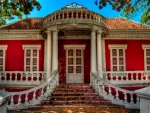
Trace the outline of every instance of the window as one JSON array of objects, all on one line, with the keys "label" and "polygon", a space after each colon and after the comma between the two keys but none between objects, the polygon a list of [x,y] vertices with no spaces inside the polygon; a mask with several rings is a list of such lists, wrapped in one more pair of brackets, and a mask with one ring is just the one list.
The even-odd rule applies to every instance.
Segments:
[{"label": "window", "polygon": [[144,50],[144,59],[145,69],[146,71],[150,71],[150,45],[142,45],[142,46]]},{"label": "window", "polygon": [[125,50],[127,46],[128,45],[121,45],[117,44],[119,45],[110,44],[109,47],[110,51],[110,55],[111,61],[110,59],[111,63],[111,71],[125,71],[126,70],[125,67]]},{"label": "window", "polygon": [[24,70],[27,71],[38,71],[39,69],[39,50],[41,46],[39,45],[23,45],[24,53]]},{"label": "window", "polygon": [[7,45],[0,45],[0,71],[5,71],[5,59],[6,55],[5,57],[6,53]]}]

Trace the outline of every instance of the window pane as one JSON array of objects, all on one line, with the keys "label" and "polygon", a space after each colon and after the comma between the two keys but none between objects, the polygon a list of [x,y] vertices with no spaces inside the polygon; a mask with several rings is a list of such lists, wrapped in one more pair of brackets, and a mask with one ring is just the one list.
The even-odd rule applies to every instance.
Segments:
[{"label": "window pane", "polygon": [[76,73],[81,73],[81,66],[76,66]]},{"label": "window pane", "polygon": [[117,50],[116,49],[112,49],[112,56],[117,56]]},{"label": "window pane", "polygon": [[30,58],[26,58],[26,65],[30,65]]},{"label": "window pane", "polygon": [[113,71],[117,71],[117,66],[113,66]]},{"label": "window pane", "polygon": [[31,56],[31,50],[26,50],[26,56],[29,57]]},{"label": "window pane", "polygon": [[0,66],[0,71],[3,71],[3,66]]},{"label": "window pane", "polygon": [[0,65],[3,65],[3,58],[0,58]]},{"label": "window pane", "polygon": [[150,71],[150,66],[147,66],[147,71]]},{"label": "window pane", "polygon": [[28,65],[26,68],[26,71],[30,71],[30,67]]},{"label": "window pane", "polygon": [[76,58],[76,64],[81,64],[81,58]]},{"label": "window pane", "polygon": [[73,73],[73,66],[68,66],[68,73]]},{"label": "window pane", "polygon": [[81,56],[81,50],[80,49],[76,49],[76,56]]},{"label": "window pane", "polygon": [[37,58],[33,58],[33,65],[37,65]]},{"label": "window pane", "polygon": [[146,49],[146,56],[150,56],[150,49]]},{"label": "window pane", "polygon": [[123,65],[123,58],[119,58],[119,65]]},{"label": "window pane", "polygon": [[3,57],[3,50],[0,50],[0,57]]},{"label": "window pane", "polygon": [[37,66],[33,66],[33,71],[37,71]]},{"label": "window pane", "polygon": [[68,51],[68,56],[73,56],[73,50],[71,49],[69,50]]},{"label": "window pane", "polygon": [[119,56],[123,56],[123,49],[119,49]]},{"label": "window pane", "polygon": [[68,58],[68,64],[71,65],[73,64],[73,58]]},{"label": "window pane", "polygon": [[113,58],[113,65],[117,65],[117,58]]},{"label": "window pane", "polygon": [[124,66],[119,66],[119,71],[124,71]]},{"label": "window pane", "polygon": [[33,50],[33,56],[36,57],[37,55],[37,50]]}]

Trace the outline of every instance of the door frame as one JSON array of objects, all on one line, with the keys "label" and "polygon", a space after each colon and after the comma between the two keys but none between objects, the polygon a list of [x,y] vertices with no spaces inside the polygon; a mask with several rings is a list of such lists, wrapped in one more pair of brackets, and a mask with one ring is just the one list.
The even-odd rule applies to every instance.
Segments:
[{"label": "door frame", "polygon": [[68,62],[68,60],[67,53],[69,52],[67,52],[69,48],[70,49],[81,49],[82,55],[82,59],[83,57],[82,62],[82,70],[83,76],[82,74],[83,78],[83,81],[82,81],[84,84],[84,50],[86,46],[85,44],[78,44],[74,45],[66,44],[65,46],[64,44],[64,48],[66,51],[66,83],[68,83],[68,76],[67,78],[68,74],[67,76],[68,72],[67,74],[68,70],[68,64],[67,66]]}]

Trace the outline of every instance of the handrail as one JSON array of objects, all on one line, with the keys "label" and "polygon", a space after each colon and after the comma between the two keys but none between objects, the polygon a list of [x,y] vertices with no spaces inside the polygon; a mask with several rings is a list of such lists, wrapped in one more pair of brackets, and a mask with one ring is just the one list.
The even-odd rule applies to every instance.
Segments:
[{"label": "handrail", "polygon": [[[112,103],[125,106],[126,108],[130,108],[139,109],[139,97],[137,96],[135,91],[130,91],[123,89],[111,84],[111,83],[108,82],[99,77],[97,74],[91,72],[91,84],[95,90],[99,93],[99,95],[103,96],[104,98],[109,100],[113,102]],[[120,99],[121,95],[124,98]]]}]

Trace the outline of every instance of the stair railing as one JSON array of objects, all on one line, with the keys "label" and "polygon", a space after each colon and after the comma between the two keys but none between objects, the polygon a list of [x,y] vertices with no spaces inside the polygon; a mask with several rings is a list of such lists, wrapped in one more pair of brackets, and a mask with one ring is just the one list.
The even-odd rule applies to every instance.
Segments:
[{"label": "stair railing", "polygon": [[26,109],[29,107],[27,106],[39,104],[41,103],[41,100],[46,99],[47,99],[48,95],[49,97],[53,91],[58,84],[58,72],[56,69],[52,74],[52,76],[46,81],[42,84],[38,86],[25,91],[17,92],[9,92],[11,96],[11,98],[10,102],[9,102],[7,107],[9,108],[7,109]]},{"label": "stair railing", "polygon": [[123,89],[111,84],[108,82],[99,77],[97,74],[91,72],[91,84],[95,90],[95,91],[99,93],[99,95],[104,97],[104,99],[109,100],[114,104],[121,105],[125,107],[125,108],[138,109],[140,108],[139,102],[139,98],[136,94],[135,91],[131,91]]}]

